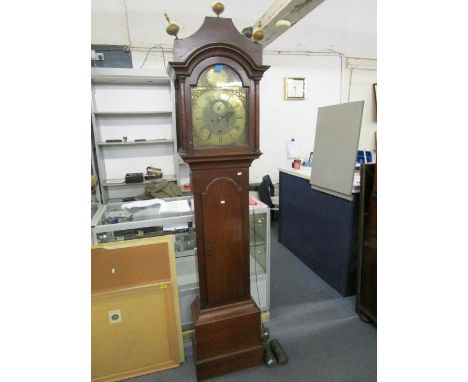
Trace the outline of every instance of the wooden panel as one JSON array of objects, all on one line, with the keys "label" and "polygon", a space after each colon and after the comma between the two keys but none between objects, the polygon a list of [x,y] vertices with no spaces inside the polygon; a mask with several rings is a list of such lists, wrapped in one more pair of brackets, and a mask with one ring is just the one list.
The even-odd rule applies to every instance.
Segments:
[{"label": "wooden panel", "polygon": [[211,323],[205,327],[202,326],[197,329],[197,351],[198,359],[202,360],[207,358],[214,357],[218,354],[234,352],[239,349],[246,349],[258,346],[260,337],[260,312],[256,312],[252,314],[241,316],[234,316],[225,320],[221,320]]},{"label": "wooden panel", "polygon": [[133,240],[125,243],[134,245],[124,247],[109,244],[103,247],[97,247],[92,249],[91,282],[92,293],[97,293],[135,286],[168,281],[170,280],[169,253],[167,243],[155,243],[144,245],[135,245],[135,241]]},{"label": "wooden panel", "polygon": [[353,200],[352,192],[357,149],[359,141],[364,101],[353,102],[323,107],[318,109],[314,148],[313,164],[310,183],[314,189],[328,193],[349,200]]},{"label": "wooden panel", "polygon": [[362,266],[361,270],[362,286],[360,293],[360,300],[361,310],[370,318],[375,322],[377,319],[377,252],[375,247],[367,241],[364,245],[362,256]]},{"label": "wooden panel", "polygon": [[210,276],[207,281],[208,297],[208,304],[215,304],[237,299],[243,296],[245,292],[243,286],[242,280],[239,276],[242,272],[243,262],[238,255],[243,253],[243,224],[241,204],[242,191],[231,178],[215,178],[202,195],[205,243],[206,247],[205,253],[206,269]]},{"label": "wooden panel", "polygon": [[373,180],[371,177],[372,185],[372,192],[368,199],[368,207],[367,220],[366,225],[367,223],[366,235],[365,239],[373,244],[377,247],[377,166],[375,165],[374,173]]},{"label": "wooden panel", "polygon": [[[177,284],[173,236],[167,236],[102,244],[92,247],[93,254],[92,269],[94,284],[92,299],[92,378],[94,382],[115,381],[178,366],[184,359]],[[98,280],[102,270],[116,264],[120,266],[114,274],[118,277],[109,281]],[[110,278],[105,273],[104,279]],[[102,269],[97,272],[94,267]]]},{"label": "wooden panel", "polygon": [[[229,168],[201,169],[192,169],[192,182],[195,205],[195,221],[197,229],[197,252],[201,306],[203,308],[230,302],[236,295],[247,301],[250,297],[249,258],[249,245],[248,174],[248,168],[242,167]],[[236,271],[232,270],[229,275],[217,272],[219,268],[228,274],[228,269],[224,270],[222,262],[216,262],[222,258],[211,259],[208,267],[208,245],[211,241],[216,241],[216,252],[218,256],[226,251],[229,261],[234,264]],[[208,296],[208,284],[220,286],[223,294],[225,280],[228,284],[241,285],[238,291],[229,292],[225,295],[228,300],[222,301],[220,291],[210,291],[210,300]],[[222,193],[221,189],[225,182],[231,182],[229,196],[213,201],[221,207],[220,200],[226,200],[225,206],[233,213],[228,212],[223,208],[219,208],[206,198],[216,198],[208,195],[212,193],[220,198]],[[228,232],[220,233],[227,241],[218,240],[216,233],[210,234],[211,230],[218,230],[217,225],[225,225]],[[217,178],[226,179],[212,190],[209,185]],[[230,247],[233,243],[239,249],[234,253]],[[231,225],[226,223],[228,221],[232,222],[233,220],[238,222]],[[237,243],[241,234],[241,244]],[[231,209],[233,203],[238,207]],[[219,214],[223,213],[222,219]],[[209,234],[212,239],[208,240]]]},{"label": "wooden panel", "polygon": [[237,370],[259,365],[263,363],[263,350],[260,337],[260,311],[252,300],[226,305],[212,309],[200,310],[197,298],[192,305],[192,310],[195,320],[194,348],[196,352],[196,364],[198,380],[210,378]]},{"label": "wooden panel", "polygon": [[356,311],[364,321],[369,321],[377,322],[377,166],[373,164],[363,164],[361,168],[360,200],[359,223],[359,244],[358,267],[356,305]]},{"label": "wooden panel", "polygon": [[205,380],[229,373],[261,365],[263,364],[263,347],[260,345],[257,346],[228,354],[223,356],[209,359],[197,363],[197,377],[198,381]]},{"label": "wooden panel", "polygon": [[262,64],[262,46],[246,39],[235,27],[231,19],[227,18],[210,17],[206,17],[203,24],[199,30],[192,35],[182,39],[174,40],[173,57],[175,61],[184,61],[192,54],[202,46],[208,44],[220,44],[220,42],[228,42],[234,46],[238,47],[248,54],[249,57],[258,64]]},{"label": "wooden panel", "polygon": [[[173,291],[169,283],[157,286],[145,287],[130,291],[118,292],[102,296],[94,297],[92,301],[92,381],[111,381],[149,373],[177,366],[182,362],[178,344],[176,340],[181,329],[177,326],[175,317]],[[111,323],[111,314],[120,314],[121,322]]]},{"label": "wooden panel", "polygon": [[377,245],[377,193],[372,193],[369,198],[368,207],[367,221],[366,234],[366,240],[376,245]]}]

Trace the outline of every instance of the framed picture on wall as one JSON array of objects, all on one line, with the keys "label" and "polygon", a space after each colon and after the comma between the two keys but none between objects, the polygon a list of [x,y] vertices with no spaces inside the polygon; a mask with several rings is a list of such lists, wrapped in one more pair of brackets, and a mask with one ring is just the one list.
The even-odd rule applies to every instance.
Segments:
[{"label": "framed picture on wall", "polygon": [[284,80],[284,94],[285,100],[305,100],[305,77],[286,77]]}]

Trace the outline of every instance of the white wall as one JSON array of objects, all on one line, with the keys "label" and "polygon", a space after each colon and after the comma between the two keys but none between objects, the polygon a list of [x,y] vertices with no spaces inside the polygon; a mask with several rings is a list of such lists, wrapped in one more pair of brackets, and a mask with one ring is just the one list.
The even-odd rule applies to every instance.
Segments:
[{"label": "white wall", "polygon": [[361,149],[367,149],[376,150],[375,137],[375,133],[377,129],[377,119],[373,89],[373,83],[377,83],[377,75],[376,70],[354,70],[353,73],[350,97],[350,101],[359,100],[365,100],[359,147]]},{"label": "white wall", "polygon": [[377,58],[377,0],[326,0],[276,40],[266,47],[272,50],[308,50],[314,51],[332,49],[351,57]]},{"label": "white wall", "polygon": [[345,102],[364,100],[365,102],[364,106],[359,149],[363,149],[376,151],[376,146],[375,133],[377,129],[377,117],[375,99],[374,95],[373,84],[377,82],[377,61],[370,59],[364,59],[348,58],[343,73],[343,93],[342,101]]},{"label": "white wall", "polygon": [[[269,174],[274,182],[278,181],[278,168],[291,165],[292,160],[287,158],[286,147],[286,142],[293,138],[297,141],[302,161],[307,159],[313,148],[318,107],[328,105],[340,103],[340,95],[341,63],[340,56],[273,55],[267,53],[264,57],[264,64],[271,66],[265,74],[261,82],[260,111],[260,149],[264,154],[252,164],[250,180],[254,182],[261,181],[262,176]],[[284,100],[284,77],[306,77],[306,100]]]},{"label": "white wall", "polygon": [[[348,60],[338,54],[325,55],[309,54],[296,52],[294,55],[276,54],[267,50],[264,55],[264,64],[271,66],[261,82],[260,137],[260,149],[264,154],[251,165],[250,182],[259,182],[263,175],[269,174],[275,183],[278,179],[278,167],[290,166],[291,160],[286,158],[286,142],[293,137],[298,141],[302,161],[307,159],[313,148],[318,107],[347,102],[351,69],[347,66]],[[92,0],[92,42],[102,44],[131,44],[132,57],[134,68],[140,68],[149,47],[159,43],[168,48],[171,38],[164,33],[165,23],[162,14],[161,5],[147,0],[130,1]],[[349,100],[365,100],[364,112],[360,148],[374,149],[376,123],[373,108],[372,83],[376,82],[376,71],[354,68],[352,72]],[[336,18],[336,7],[341,8],[345,2],[335,1],[328,4],[332,8],[328,15],[325,7],[313,17],[329,25],[332,19],[336,25],[340,25],[349,32],[355,29],[348,26],[360,20],[353,13],[363,13],[362,8],[352,12],[341,12],[347,19]],[[306,99],[302,101],[284,101],[284,78],[289,76],[306,77]],[[162,53],[160,49],[154,49],[149,53],[143,69],[163,69]],[[180,36],[185,37],[192,31],[188,28],[197,29],[182,17],[195,17],[184,13],[175,14],[181,7],[171,3],[168,12],[175,19],[182,19],[185,31]],[[124,4],[128,7],[128,31],[127,29]],[[287,35],[293,36],[295,32],[291,30],[281,37],[282,42]],[[166,63],[172,58],[170,53],[165,52]],[[303,33],[300,38],[303,42],[309,39]],[[202,21],[201,17],[196,23],[198,28]],[[330,32],[332,40],[335,34]],[[328,49],[328,45],[321,48]]]},{"label": "white wall", "polygon": [[[163,13],[167,13],[171,19],[180,25],[179,37],[184,38],[194,33],[201,25],[205,16],[213,15],[211,8],[212,0],[91,0],[91,9],[92,43],[97,44],[117,44],[144,47],[150,47],[157,43],[172,46],[172,38],[165,33],[167,23]],[[326,0],[266,48],[272,50],[295,50],[320,51],[331,49],[341,52],[348,56],[375,58],[377,53],[376,45],[376,18],[377,0]],[[275,1],[272,0],[224,0],[225,10],[222,16],[232,18],[234,25],[240,30],[255,23]]]},{"label": "white wall", "polygon": [[[301,159],[306,160],[313,148],[318,107],[350,101],[364,100],[365,102],[359,149],[375,149],[375,132],[377,128],[372,84],[376,82],[376,70],[359,69],[359,65],[354,65],[350,82],[351,69],[347,68],[347,60],[336,54],[329,55],[323,54],[279,54],[265,52],[263,60],[263,64],[272,66],[266,72],[261,82],[260,125],[260,148],[263,154],[259,159],[253,162],[250,172],[250,183],[260,182],[264,175],[269,174],[274,182],[278,181],[278,167],[291,166],[291,160],[286,157],[286,142],[294,137],[298,143]],[[306,77],[306,99],[294,101],[284,100],[284,77]],[[147,57],[143,69],[158,69],[163,73],[163,57],[160,49],[152,49]],[[134,68],[140,68],[149,49],[132,49],[132,57]],[[170,52],[164,52],[166,64],[173,58]]]},{"label": "white wall", "polygon": [[[290,166],[292,160],[287,158],[286,149],[286,142],[294,137],[299,146],[301,159],[306,160],[313,149],[317,111],[317,107],[340,103],[341,71],[341,59],[339,55],[281,55],[269,53],[264,55],[263,64],[272,66],[266,72],[261,82],[260,115],[260,148],[263,154],[260,158],[253,162],[250,172],[250,179],[252,183],[259,182],[265,174],[269,174],[274,182],[278,181],[278,167]],[[284,77],[306,77],[306,99],[293,101],[284,100]],[[159,49],[154,49],[149,54],[144,65],[143,69],[161,69],[163,65],[162,54]],[[140,67],[146,55],[146,51],[132,51],[132,57],[135,69]],[[166,64],[171,58],[171,53],[165,53]]]}]

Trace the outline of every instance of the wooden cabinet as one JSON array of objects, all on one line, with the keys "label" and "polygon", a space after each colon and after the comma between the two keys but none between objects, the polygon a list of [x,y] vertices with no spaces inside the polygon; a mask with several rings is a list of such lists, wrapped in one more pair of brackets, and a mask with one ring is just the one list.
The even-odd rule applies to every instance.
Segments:
[{"label": "wooden cabinet", "polygon": [[377,322],[377,164],[363,164],[361,167],[361,187],[360,200],[359,223],[359,244],[357,278],[356,311],[364,321],[368,321]]},{"label": "wooden cabinet", "polygon": [[92,322],[92,378],[93,382],[116,381],[179,366],[184,359],[175,266],[174,245],[172,235],[158,238],[152,238],[102,244],[93,247],[91,260],[92,272],[92,304],[91,308]]}]

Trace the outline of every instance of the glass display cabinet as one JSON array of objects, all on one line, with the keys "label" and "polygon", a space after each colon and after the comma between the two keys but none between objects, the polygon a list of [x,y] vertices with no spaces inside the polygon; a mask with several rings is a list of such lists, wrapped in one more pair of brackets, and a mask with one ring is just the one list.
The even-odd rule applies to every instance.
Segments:
[{"label": "glass display cabinet", "polygon": [[[189,211],[161,211],[161,206],[157,204],[151,206],[136,208],[129,210],[122,207],[125,203],[112,203],[101,206],[96,212],[92,220],[92,240],[94,244],[173,234],[176,257],[176,265],[179,294],[182,329],[187,330],[192,329],[192,320],[191,305],[198,292],[198,277],[196,257],[196,240],[194,226],[193,200],[191,196],[163,199],[166,202],[187,200]],[[258,201],[256,206],[250,206],[250,269],[251,295],[261,310],[264,320],[268,320],[270,304],[270,212],[269,207]]]}]

